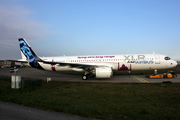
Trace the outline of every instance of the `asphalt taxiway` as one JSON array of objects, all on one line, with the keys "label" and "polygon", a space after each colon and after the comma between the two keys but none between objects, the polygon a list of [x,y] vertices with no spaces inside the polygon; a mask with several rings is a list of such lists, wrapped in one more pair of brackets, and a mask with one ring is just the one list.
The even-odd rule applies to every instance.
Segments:
[{"label": "asphalt taxiway", "polygon": [[[173,83],[180,83],[180,74],[178,74],[176,78],[158,79],[153,79],[145,78],[145,75],[115,75],[110,79],[102,79],[90,78],[87,80],[82,80],[82,76],[80,75],[74,75],[64,74],[60,74],[56,72],[47,71],[34,69],[35,68],[20,68],[17,74],[18,75],[20,75],[23,79],[23,77],[26,78],[38,79],[47,80],[47,78],[51,78],[52,81],[72,82],[101,82],[118,83],[159,83],[171,81]],[[14,75],[14,73],[10,73],[9,70],[9,68],[4,68],[6,69],[0,69],[0,75],[3,76],[9,76]]]},{"label": "asphalt taxiway", "polygon": [[52,111],[44,110],[39,109],[25,106],[12,103],[4,102],[0,101],[0,120],[98,120],[96,119],[90,118],[86,118],[75,115],[66,114]]}]

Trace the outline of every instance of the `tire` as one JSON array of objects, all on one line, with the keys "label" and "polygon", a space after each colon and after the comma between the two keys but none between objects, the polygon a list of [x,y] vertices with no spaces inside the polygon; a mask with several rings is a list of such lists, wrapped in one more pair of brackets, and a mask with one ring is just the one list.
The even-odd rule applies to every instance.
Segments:
[{"label": "tire", "polygon": [[88,78],[88,76],[87,75],[83,75],[82,78],[83,80],[87,80]]},{"label": "tire", "polygon": [[167,75],[164,75],[163,78],[167,78]]}]

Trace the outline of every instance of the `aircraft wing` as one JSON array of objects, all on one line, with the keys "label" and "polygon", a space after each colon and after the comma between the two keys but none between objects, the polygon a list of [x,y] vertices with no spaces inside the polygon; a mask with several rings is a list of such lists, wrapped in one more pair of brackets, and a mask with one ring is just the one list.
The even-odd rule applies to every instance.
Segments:
[{"label": "aircraft wing", "polygon": [[58,62],[46,61],[42,61],[41,59],[41,62],[48,64],[53,64],[51,65],[59,64],[61,66],[67,66],[72,67],[83,68],[87,68],[92,67],[90,68],[95,67],[106,67],[106,65],[100,65],[90,64],[86,64],[72,63]]}]

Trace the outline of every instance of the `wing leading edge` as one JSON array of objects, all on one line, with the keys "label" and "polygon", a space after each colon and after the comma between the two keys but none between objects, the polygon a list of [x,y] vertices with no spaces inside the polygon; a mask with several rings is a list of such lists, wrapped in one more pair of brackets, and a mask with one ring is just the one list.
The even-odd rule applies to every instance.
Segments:
[{"label": "wing leading edge", "polygon": [[81,68],[85,68],[83,69],[90,68],[103,67],[107,67],[104,65],[99,65],[89,64],[85,64],[73,63],[59,62],[45,61],[43,61],[42,59],[38,62],[42,62],[47,64],[56,65],[57,64],[61,66],[67,66],[75,68],[73,67]]}]

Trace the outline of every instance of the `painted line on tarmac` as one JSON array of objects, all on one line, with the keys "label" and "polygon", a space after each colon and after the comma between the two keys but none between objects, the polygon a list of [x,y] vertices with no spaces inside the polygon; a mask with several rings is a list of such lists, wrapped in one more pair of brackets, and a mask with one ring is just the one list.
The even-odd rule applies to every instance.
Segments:
[{"label": "painted line on tarmac", "polygon": [[133,77],[139,81],[144,83],[148,83],[150,82],[140,77],[132,75],[132,77]]}]

